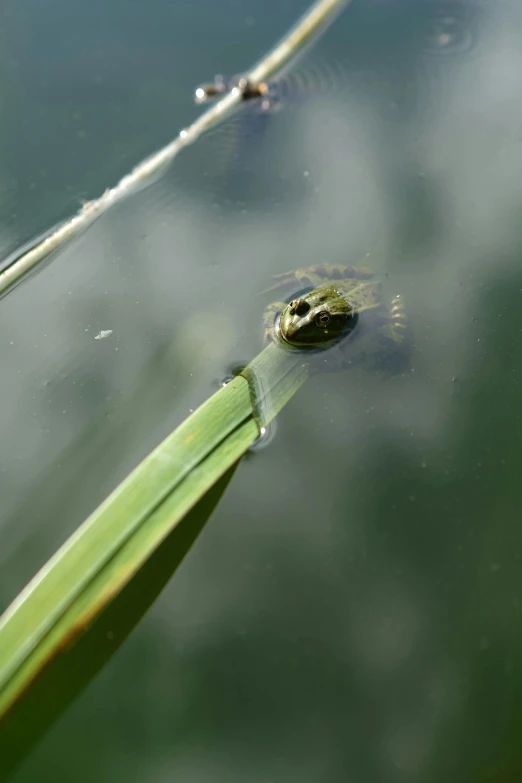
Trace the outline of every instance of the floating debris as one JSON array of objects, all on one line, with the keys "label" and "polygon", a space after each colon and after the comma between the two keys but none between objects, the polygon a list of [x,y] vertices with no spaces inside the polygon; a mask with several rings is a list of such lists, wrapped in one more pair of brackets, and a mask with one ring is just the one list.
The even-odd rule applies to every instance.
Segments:
[{"label": "floating debris", "polygon": [[206,103],[222,95],[235,87],[239,89],[244,100],[248,100],[261,97],[268,95],[270,89],[267,83],[261,82],[258,84],[254,84],[244,75],[237,76],[227,82],[222,75],[216,75],[213,82],[203,84],[197,87],[194,94],[194,100],[196,104]]},{"label": "floating debris", "polygon": [[433,11],[427,21],[428,27],[426,34],[424,50],[427,54],[445,56],[467,53],[472,48],[475,42],[475,37],[472,30],[471,17],[469,10],[464,7],[462,3],[456,3],[435,5]]},{"label": "floating debris", "polygon": [[96,340],[100,340],[104,339],[109,336],[113,333],[113,330],[108,329],[110,330],[102,330],[96,335],[94,339]]}]

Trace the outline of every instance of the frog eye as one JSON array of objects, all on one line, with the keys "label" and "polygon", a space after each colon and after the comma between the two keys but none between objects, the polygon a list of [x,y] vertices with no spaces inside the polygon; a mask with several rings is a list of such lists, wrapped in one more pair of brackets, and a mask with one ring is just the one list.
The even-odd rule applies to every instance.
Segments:
[{"label": "frog eye", "polygon": [[321,328],[325,328],[328,324],[330,320],[330,315],[325,311],[320,311],[315,318],[315,324]]},{"label": "frog eye", "polygon": [[300,299],[296,299],[291,301],[289,305],[290,313],[292,315],[297,314],[300,318],[308,313],[310,309],[310,305],[304,300]]}]

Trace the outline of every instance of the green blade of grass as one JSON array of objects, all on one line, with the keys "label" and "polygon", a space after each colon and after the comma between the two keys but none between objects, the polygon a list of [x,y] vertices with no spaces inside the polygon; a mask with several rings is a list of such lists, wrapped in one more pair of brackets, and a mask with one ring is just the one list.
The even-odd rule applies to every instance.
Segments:
[{"label": "green blade of grass", "polygon": [[[79,593],[110,559],[144,520],[203,458],[240,423],[252,414],[247,385],[243,379],[238,377],[212,397],[184,422],[149,455],[69,539],[51,559],[11,606],[0,621],[0,694],[8,679]],[[13,640],[17,641],[14,654]]]},{"label": "green blade of grass", "polygon": [[[37,662],[36,658],[25,669],[26,686],[0,723],[0,780],[5,780],[27,756],[30,751],[46,730],[61,714],[112,657],[157,597],[179,565],[204,526],[227,486],[236,468],[237,462],[212,488],[171,532],[123,589],[89,625],[81,626],[82,607],[78,605],[67,612],[61,622],[66,634],[75,626],[77,635],[52,653],[48,641],[49,658],[40,660],[41,668],[29,679],[28,674]],[[21,668],[16,678],[23,684],[24,674]]]},{"label": "green blade of grass", "polygon": [[[258,356],[239,377],[212,396],[146,458],[61,548],[32,581],[0,620],[0,659],[3,663],[3,678],[0,689],[0,758],[16,757],[19,761],[29,746],[59,710],[55,702],[31,712],[28,707],[42,687],[41,682],[73,683],[70,697],[57,701],[65,705],[95,674],[89,661],[77,657],[76,646],[94,646],[99,650],[97,660],[106,659],[117,647],[100,634],[105,625],[97,619],[106,616],[115,599],[121,600],[144,571],[166,541],[171,540],[177,525],[188,518],[221,478],[236,465],[261,430],[293,395],[310,374],[308,364],[301,361],[301,356],[270,345]],[[127,609],[129,632],[146,609],[139,603]],[[26,737],[3,748],[3,738],[14,734]],[[26,716],[35,714],[35,729],[30,731]],[[172,573],[186,551],[173,557]]]},{"label": "green blade of grass", "polygon": [[103,564],[93,578],[76,597],[30,654],[24,658],[23,663],[11,677],[8,684],[0,693],[0,714],[8,710],[25,688],[27,682],[31,682],[49,661],[73,644],[133,577],[173,529],[216,482],[244,454],[245,444],[253,442],[257,436],[257,425],[251,419],[244,423],[228,437],[182,481],[154,511],[146,517],[142,523],[110,560]]}]

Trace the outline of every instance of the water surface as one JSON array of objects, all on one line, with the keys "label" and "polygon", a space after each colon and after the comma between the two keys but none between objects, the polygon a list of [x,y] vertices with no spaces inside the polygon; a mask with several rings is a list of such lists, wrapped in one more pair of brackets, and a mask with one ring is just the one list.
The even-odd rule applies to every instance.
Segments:
[{"label": "water surface", "polygon": [[[521,553],[520,510],[520,401],[522,134],[522,18],[517,2],[361,2],[352,5],[300,65],[277,113],[243,116],[184,151],[164,179],[116,207],[0,302],[0,359],[3,369],[0,420],[0,603],[3,608],[62,541],[149,450],[217,387],[230,366],[249,360],[260,349],[262,312],[270,297],[256,297],[276,273],[307,264],[364,262],[382,275],[388,296],[404,296],[415,336],[413,373],[388,379],[360,371],[312,378],[280,415],[275,439],[242,465],[205,532],[155,606],[107,668],[51,731],[14,780],[144,781],[339,781],[514,780],[519,778]],[[157,0],[148,4],[10,3],[4,12],[1,89],[8,119],[0,130],[4,187],[1,192],[2,256],[70,213],[168,140],[200,111],[191,104],[193,87],[217,73],[234,74],[258,59],[306,7],[305,2],[173,4]]]}]

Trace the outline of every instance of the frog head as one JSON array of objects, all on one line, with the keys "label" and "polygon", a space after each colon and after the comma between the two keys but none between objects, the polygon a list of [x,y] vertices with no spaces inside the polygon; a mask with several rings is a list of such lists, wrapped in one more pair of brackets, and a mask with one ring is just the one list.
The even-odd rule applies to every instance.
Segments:
[{"label": "frog head", "polygon": [[355,326],[357,319],[357,314],[343,295],[332,286],[322,286],[291,301],[285,308],[281,314],[279,322],[279,331],[281,338],[292,346],[303,347],[321,347],[338,340],[348,334]]}]

